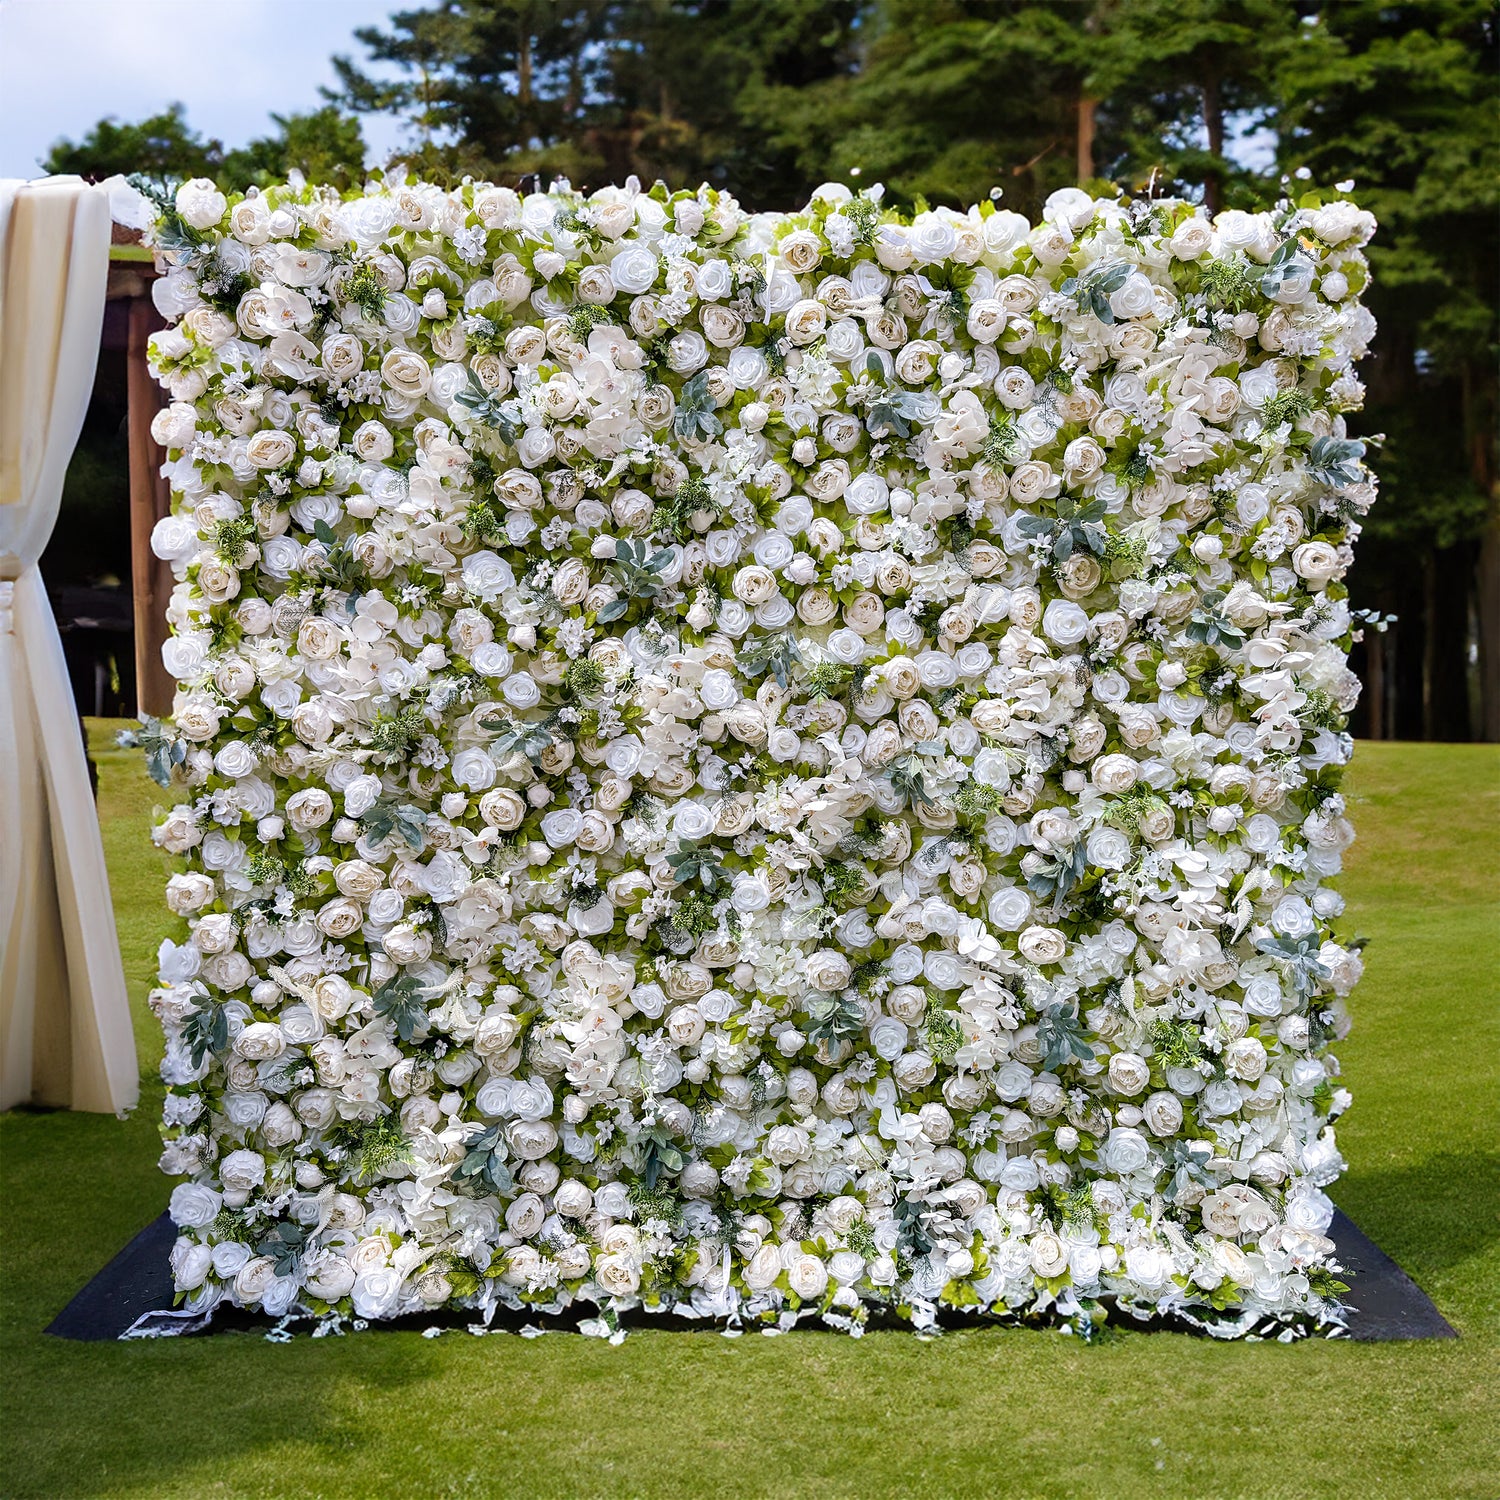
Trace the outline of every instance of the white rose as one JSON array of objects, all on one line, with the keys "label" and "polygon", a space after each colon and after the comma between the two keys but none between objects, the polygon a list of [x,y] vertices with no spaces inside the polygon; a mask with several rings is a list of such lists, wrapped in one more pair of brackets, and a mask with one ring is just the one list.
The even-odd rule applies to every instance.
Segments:
[{"label": "white rose", "polygon": [[246,460],[257,468],[269,470],[284,467],[296,456],[296,442],[290,433],[274,429],[268,429],[256,433],[248,442],[245,451]]},{"label": "white rose", "polygon": [[1149,1084],[1150,1074],[1149,1063],[1140,1055],[1130,1052],[1118,1052],[1109,1059],[1108,1076],[1111,1084],[1119,1093],[1130,1096],[1140,1093]]},{"label": "white rose", "polygon": [[622,245],[609,263],[611,277],[617,290],[628,295],[638,295],[646,292],[654,285],[660,264],[651,248],[639,241],[631,241]]},{"label": "white rose", "polygon": [[202,1228],[212,1223],[220,1211],[223,1203],[222,1195],[206,1185],[186,1181],[173,1188],[169,1203],[169,1212],[173,1223],[182,1228]]},{"label": "white rose", "polygon": [[1102,1162],[1110,1172],[1122,1175],[1128,1175],[1143,1169],[1149,1160],[1150,1148],[1146,1138],[1135,1128],[1118,1126],[1111,1130],[1102,1147],[1100,1154]]},{"label": "white rose", "polygon": [[216,227],[227,210],[227,199],[210,178],[194,178],[185,182],[179,187],[175,196],[175,208],[184,221],[194,229],[205,230]]},{"label": "white rose", "polygon": [[406,349],[394,348],[387,353],[381,363],[381,373],[385,382],[390,388],[407,397],[418,398],[426,394],[432,384],[432,373],[427,361],[421,355]]},{"label": "white rose", "polygon": [[1155,310],[1155,289],[1147,277],[1137,271],[1132,271],[1121,287],[1110,295],[1109,300],[1111,309],[1117,318],[1126,320],[1147,317]]},{"label": "white rose", "polygon": [[1048,638],[1062,646],[1074,646],[1086,638],[1089,627],[1089,616],[1081,606],[1068,599],[1054,599],[1048,603],[1042,618],[1042,631]]},{"label": "white rose", "polygon": [[1300,544],[1292,554],[1292,565],[1297,574],[1305,580],[1312,591],[1320,591],[1343,570],[1343,562],[1337,548],[1323,541],[1313,540]]},{"label": "white rose", "polygon": [[799,1254],[787,1268],[788,1282],[793,1293],[802,1301],[809,1301],[821,1297],[828,1284],[828,1270],[821,1258],[811,1254]]},{"label": "white rose", "polygon": [[1162,1091],[1149,1096],[1141,1108],[1147,1128],[1156,1136],[1169,1136],[1175,1134],[1181,1127],[1184,1115],[1181,1099],[1174,1093]]},{"label": "white rose", "polygon": [[1061,961],[1067,950],[1067,940],[1065,934],[1057,929],[1040,926],[1032,926],[1023,931],[1018,940],[1018,946],[1022,955],[1030,962],[1039,965],[1052,964]]}]

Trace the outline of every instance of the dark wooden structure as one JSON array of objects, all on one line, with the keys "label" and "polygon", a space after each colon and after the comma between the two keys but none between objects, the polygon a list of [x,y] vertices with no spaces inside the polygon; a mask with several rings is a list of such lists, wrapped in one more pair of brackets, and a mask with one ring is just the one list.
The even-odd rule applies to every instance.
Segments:
[{"label": "dark wooden structure", "polygon": [[174,582],[170,566],[154,557],[149,543],[155,521],[169,513],[169,487],[160,470],[166,456],[151,436],[151,422],[167,400],[147,366],[147,344],[152,333],[166,325],[151,302],[150,285],[156,275],[150,255],[132,231],[115,226],[107,299],[113,304],[125,304],[131,557],[135,678],[138,714],[158,716],[170,713],[174,684],[161,662],[161,646],[167,636],[166,609]]}]

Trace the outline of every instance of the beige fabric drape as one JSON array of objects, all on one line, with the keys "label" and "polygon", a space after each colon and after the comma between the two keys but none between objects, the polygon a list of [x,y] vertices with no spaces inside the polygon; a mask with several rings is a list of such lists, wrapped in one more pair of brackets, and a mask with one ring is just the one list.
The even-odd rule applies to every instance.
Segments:
[{"label": "beige fabric drape", "polygon": [[29,1101],[101,1112],[121,1111],[137,1101],[138,1073],[125,984],[100,835],[63,650],[37,565],[57,518],[66,467],[80,431],[93,384],[107,284],[111,223],[107,193],[72,177],[32,181],[0,180],[0,601],[0,1108]]}]

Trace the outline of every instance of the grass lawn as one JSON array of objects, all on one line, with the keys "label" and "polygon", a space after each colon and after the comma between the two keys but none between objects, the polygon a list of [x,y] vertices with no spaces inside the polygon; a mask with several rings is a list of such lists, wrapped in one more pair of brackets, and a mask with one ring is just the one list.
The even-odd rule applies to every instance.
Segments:
[{"label": "grass lawn", "polygon": [[[1500,927],[1500,751],[1493,747],[1362,744],[1350,783],[1359,835],[1344,882],[1353,928],[1372,937],[1352,1038],[1339,1050],[1356,1103],[1339,1132],[1351,1168],[1333,1195],[1358,1223],[1415,1276],[1462,1335],[1458,1341],[1364,1346],[1342,1341],[1227,1346],[1185,1336],[1127,1333],[1094,1348],[1053,1332],[982,1330],[924,1343],[900,1331],[851,1340],[813,1330],[779,1338],[636,1332],[618,1349],[585,1338],[382,1334],[275,1345],[254,1334],[109,1345],[65,1344],[41,1333],[57,1309],[166,1202],[168,1184],[155,1170],[158,1089],[152,1080],[133,1119],[21,1112],[2,1116],[0,1494],[46,1497],[721,1495],[996,1496],[1494,1497],[1500,1494],[1500,1083],[1496,947]],[[107,725],[95,724],[106,847],[143,1061],[156,1058],[156,1029],[144,1003],[158,930],[164,861],[145,840],[152,791],[136,753],[112,750]]]}]

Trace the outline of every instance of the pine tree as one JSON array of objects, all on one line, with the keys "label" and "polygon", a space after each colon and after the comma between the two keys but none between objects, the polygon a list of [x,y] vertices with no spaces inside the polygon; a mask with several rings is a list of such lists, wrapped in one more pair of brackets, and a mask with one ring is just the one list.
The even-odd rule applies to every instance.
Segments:
[{"label": "pine tree", "polygon": [[309,181],[332,184],[343,190],[362,181],[366,150],[359,121],[331,104],[310,113],[270,116],[277,129],[271,136],[251,141],[246,147],[226,153],[218,170],[219,179],[230,186],[243,188],[251,183],[263,186],[285,179],[290,170],[300,171]]},{"label": "pine tree", "polygon": [[858,33],[868,7],[859,0],[634,0],[617,16],[609,79],[617,113],[611,158],[617,176],[631,170],[647,181],[660,177],[679,187],[706,181],[731,191],[750,207],[767,209],[801,201],[822,178],[822,159],[784,131],[765,128],[774,111],[771,98],[796,103],[852,73],[858,60]]},{"label": "pine tree", "polygon": [[749,115],[773,145],[793,153],[805,178],[883,180],[894,201],[962,204],[985,198],[998,185],[1011,206],[1034,209],[1052,190],[1074,181],[1083,27],[1093,7],[1026,4],[1019,0],[885,0],[862,11],[858,32],[864,39],[857,71],[805,89],[768,83],[753,102]]},{"label": "pine tree", "polygon": [[1116,0],[1098,7],[1086,51],[1089,91],[1102,101],[1098,121],[1102,175],[1134,186],[1200,198],[1212,214],[1231,204],[1251,205],[1264,199],[1267,185],[1233,156],[1229,139],[1268,125],[1274,112],[1274,61],[1298,33],[1298,12],[1285,0]]},{"label": "pine tree", "polygon": [[434,8],[396,12],[387,31],[367,26],[354,32],[374,61],[397,65],[403,76],[393,83],[369,76],[346,56],[333,59],[343,87],[329,98],[355,111],[393,113],[406,121],[411,137],[410,164],[428,174],[479,172],[513,181],[529,174],[566,175],[578,181],[602,171],[604,162],[587,137],[603,102],[598,91],[607,71],[607,36],[622,7],[607,0],[446,0]]},{"label": "pine tree", "polygon": [[1380,323],[1364,427],[1388,434],[1377,461],[1384,485],[1351,580],[1356,602],[1397,612],[1397,736],[1467,740],[1471,730],[1467,651],[1476,632],[1481,655],[1482,738],[1500,740],[1500,513],[1496,490],[1497,324],[1494,291],[1500,276],[1495,230],[1500,184],[1495,78],[1500,52],[1494,7],[1485,0],[1429,0],[1401,5],[1365,0],[1327,0],[1306,6],[1300,34],[1277,60],[1281,163],[1289,169],[1306,167],[1317,181],[1354,180],[1358,201],[1377,215],[1381,228],[1369,251],[1375,282],[1369,302]]}]

